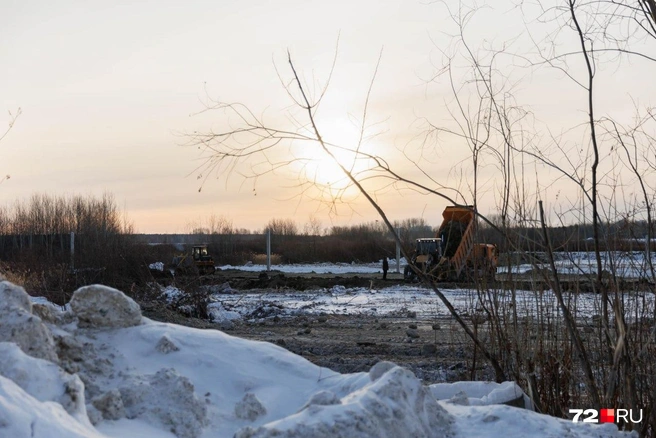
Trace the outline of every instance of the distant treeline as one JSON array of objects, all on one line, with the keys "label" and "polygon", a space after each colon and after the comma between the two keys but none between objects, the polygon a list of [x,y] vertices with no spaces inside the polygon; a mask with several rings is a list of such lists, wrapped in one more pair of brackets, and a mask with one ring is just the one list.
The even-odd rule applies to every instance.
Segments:
[{"label": "distant treeline", "polygon": [[[279,229],[272,229],[271,240],[273,253],[280,255],[284,263],[319,262],[373,262],[381,260],[384,256],[395,257],[396,247],[392,234],[378,222],[342,227],[332,227],[321,235],[314,235],[304,232],[293,232],[289,221],[284,232]],[[165,234],[140,235],[136,238],[143,243],[177,246],[180,251],[184,249],[182,245],[207,244],[219,264],[239,264],[250,260],[254,254],[264,253],[266,249],[266,234],[217,234],[202,233],[169,235]],[[545,251],[542,230],[538,228],[512,227],[507,230],[512,245],[496,230],[488,226],[479,226],[477,242],[497,244],[501,252],[525,251],[532,253]],[[645,251],[646,223],[629,223],[607,224],[602,227],[601,250]],[[555,251],[593,251],[592,226],[549,227],[548,231]],[[438,230],[417,219],[410,219],[397,228],[404,248],[410,253],[414,248],[415,239],[423,237],[435,237]],[[651,244],[651,251],[656,250],[656,239]]]},{"label": "distant treeline", "polygon": [[[378,235],[366,236],[356,240],[347,236],[318,236],[302,235],[282,236],[271,234],[271,247],[272,253],[279,255],[283,263],[342,262],[369,262],[381,260],[383,256],[392,256],[395,251],[395,244],[390,238],[382,238]],[[172,252],[188,252],[191,246],[198,244],[207,244],[210,252],[219,264],[242,264],[253,260],[254,256],[266,253],[266,234],[235,234],[225,235],[213,234],[209,235],[199,234],[177,235],[135,235],[135,240],[151,247],[160,247],[160,253],[163,247],[170,247]],[[168,259],[160,261],[168,262]]]},{"label": "distant treeline", "polygon": [[[641,251],[646,250],[647,246],[646,238],[648,234],[649,228],[646,221],[621,221],[613,223],[601,223],[600,228],[599,244],[600,250]],[[478,231],[478,240],[481,242],[497,244],[501,252],[516,251],[544,251],[544,240],[542,228],[534,227],[508,227],[506,231],[508,239],[496,230],[489,226],[481,225]],[[594,251],[593,228],[591,224],[576,225],[549,227],[547,229],[554,251]],[[656,232],[652,225],[652,240],[650,244],[651,250],[656,250]]]},{"label": "distant treeline", "polygon": [[[142,262],[133,250],[135,241],[132,227],[118,208],[113,196],[107,194],[101,197],[85,196],[54,196],[36,193],[26,201],[0,208],[0,269],[16,278],[20,277],[25,284],[37,291],[69,291],[80,285],[98,282],[122,287],[132,284],[138,267]],[[74,255],[71,250],[71,233],[75,234]]]},{"label": "distant treeline", "polygon": [[[34,290],[71,290],[75,287],[93,282],[101,282],[115,287],[124,288],[153,281],[147,265],[154,262],[170,263],[174,255],[189,251],[190,245],[205,243],[218,264],[243,264],[266,252],[266,232],[270,230],[272,251],[284,263],[341,262],[378,262],[384,257],[395,257],[396,246],[393,236],[383,223],[377,221],[347,226],[322,227],[319,221],[313,218],[301,228],[291,219],[271,219],[261,232],[251,234],[248,230],[234,227],[229,219],[213,216],[205,226],[194,226],[189,234],[136,234],[110,194],[99,198],[88,196],[57,197],[46,195],[34,195],[29,200],[0,208],[0,270],[25,273],[26,281],[35,281]],[[532,253],[544,251],[542,229],[526,227],[508,227],[507,232],[512,245],[493,227],[480,222],[477,241],[497,244],[501,252],[527,251]],[[601,226],[601,249],[641,251],[646,249],[645,237],[648,233],[648,224],[644,222],[622,221]],[[555,251],[590,251],[594,249],[591,224],[548,228]],[[419,217],[393,223],[404,248],[411,254],[416,238],[435,236],[437,230]],[[652,241],[651,249],[656,251],[656,242]]]},{"label": "distant treeline", "polygon": [[[292,219],[272,219],[259,234],[245,234],[232,230],[231,224],[223,218],[214,218],[209,221],[214,224],[220,223],[222,227],[193,227],[193,233],[181,235],[153,234],[141,235],[136,238],[143,243],[177,246],[180,250],[182,244],[190,245],[204,243],[209,245],[209,249],[219,263],[232,264],[240,264],[251,260],[254,254],[263,254],[266,250],[266,232],[271,231],[272,252],[280,256],[284,263],[341,262],[372,262],[381,260],[384,256],[391,257],[396,254],[396,245],[391,234],[382,223],[377,221],[347,226],[335,226],[323,229],[317,221],[311,221],[301,230]],[[415,238],[433,236],[436,231],[422,219],[414,218],[395,223],[405,247],[412,248]],[[218,231],[211,232],[212,228]]]}]

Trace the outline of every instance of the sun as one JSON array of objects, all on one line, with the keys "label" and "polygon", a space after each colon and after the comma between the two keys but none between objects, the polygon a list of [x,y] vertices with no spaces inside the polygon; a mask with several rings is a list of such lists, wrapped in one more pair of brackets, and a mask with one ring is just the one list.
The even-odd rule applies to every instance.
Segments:
[{"label": "sun", "polygon": [[292,152],[295,158],[293,166],[297,173],[297,177],[301,180],[331,191],[344,191],[353,184],[344,170],[359,177],[371,167],[372,161],[364,155],[371,152],[371,144],[362,144],[358,147],[359,134],[350,123],[335,122],[327,126],[323,125],[325,136],[323,145],[315,141],[295,145]]},{"label": "sun", "polygon": [[336,151],[332,148],[328,147],[329,153],[318,144],[309,150],[306,165],[306,171],[304,177],[307,181],[314,182],[321,185],[332,187],[336,189],[344,188],[348,183],[348,178],[341,166],[350,171],[350,158],[346,152]]},{"label": "sun", "polygon": [[296,178],[305,183],[310,183],[319,187],[323,190],[328,189],[333,192],[346,190],[353,185],[346,172],[350,173],[359,180],[371,166],[371,160],[364,156],[367,152],[362,147],[359,150],[327,143],[325,150],[318,142],[313,142],[296,151],[294,167],[296,171]]}]

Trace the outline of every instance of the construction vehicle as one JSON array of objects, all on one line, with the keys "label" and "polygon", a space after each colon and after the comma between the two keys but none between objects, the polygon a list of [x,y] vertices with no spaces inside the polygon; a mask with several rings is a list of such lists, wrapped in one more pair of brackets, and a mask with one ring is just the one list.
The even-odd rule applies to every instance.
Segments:
[{"label": "construction vehicle", "polygon": [[197,273],[201,275],[211,275],[216,271],[215,264],[213,257],[209,254],[207,245],[194,245],[191,252],[173,257],[173,268],[175,273],[181,275],[189,275]]},{"label": "construction vehicle", "polygon": [[443,220],[435,238],[422,238],[416,240],[416,247],[409,264],[405,267],[404,278],[409,281],[414,280],[417,276],[413,267],[436,281],[457,281],[481,279],[481,278],[494,279],[498,262],[498,250],[494,244],[474,243],[476,224],[476,218],[473,206],[447,206],[442,214]]}]

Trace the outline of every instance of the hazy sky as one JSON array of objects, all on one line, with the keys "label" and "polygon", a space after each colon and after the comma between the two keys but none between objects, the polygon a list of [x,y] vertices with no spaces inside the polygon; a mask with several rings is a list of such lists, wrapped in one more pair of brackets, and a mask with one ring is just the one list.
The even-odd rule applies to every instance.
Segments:
[{"label": "hazy sky", "polygon": [[[336,217],[328,218],[325,205],[293,197],[292,181],[281,174],[260,179],[254,195],[251,182],[241,186],[241,180],[208,179],[201,193],[194,170],[200,162],[197,150],[183,147],[185,132],[208,129],[221,122],[219,113],[189,117],[202,109],[206,95],[225,101],[240,101],[257,111],[274,116],[290,104],[277,78],[274,63],[285,71],[285,50],[289,49],[310,83],[314,74],[319,84],[326,77],[339,35],[339,54],[322,124],[339,141],[354,133],[348,114],[359,114],[379,53],[383,49],[382,61],[372,94],[370,119],[385,133],[368,146],[377,151],[397,150],[422,131],[416,120],[425,115],[440,121],[449,117],[443,109],[447,88],[427,87],[426,80],[435,71],[436,45],[445,40],[448,21],[439,5],[419,1],[359,0],[326,2],[293,0],[281,1],[37,1],[3,0],[0,7],[0,108],[5,114],[0,121],[6,125],[6,111],[22,107],[22,114],[9,134],[0,144],[0,174],[11,174],[11,179],[0,184],[0,203],[10,203],[38,191],[56,194],[100,194],[111,191],[141,232],[185,232],[188,224],[213,214],[229,216],[237,227],[260,228],[272,217],[294,218],[301,226],[313,212],[325,226],[376,219],[373,209],[360,201],[355,212],[341,206]],[[423,216],[429,223],[438,224],[445,201],[389,190],[380,198],[393,219]],[[488,40],[521,33],[523,24],[508,17],[509,6],[500,5],[477,24],[477,31]],[[563,116],[557,107],[571,97],[567,87],[554,91],[554,83],[545,79],[546,97],[528,101],[550,117]],[[432,166],[436,174],[452,171],[455,162],[436,157]]]}]

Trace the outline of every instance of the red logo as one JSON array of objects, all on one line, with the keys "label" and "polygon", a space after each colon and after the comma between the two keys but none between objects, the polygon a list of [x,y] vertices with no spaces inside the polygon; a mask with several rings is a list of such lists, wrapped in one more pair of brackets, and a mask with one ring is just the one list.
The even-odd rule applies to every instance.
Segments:
[{"label": "red logo", "polygon": [[615,423],[615,414],[614,409],[601,409],[600,412],[600,422],[603,423]]}]

